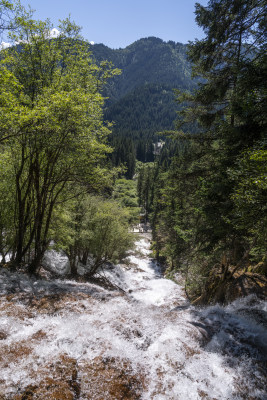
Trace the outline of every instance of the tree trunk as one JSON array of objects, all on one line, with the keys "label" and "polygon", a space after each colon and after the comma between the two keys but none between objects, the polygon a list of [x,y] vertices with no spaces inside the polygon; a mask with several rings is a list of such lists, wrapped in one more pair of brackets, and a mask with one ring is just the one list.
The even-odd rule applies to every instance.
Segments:
[{"label": "tree trunk", "polygon": [[44,251],[40,251],[34,258],[28,268],[28,271],[30,275],[36,275],[38,269],[40,268],[42,259],[44,254]]}]

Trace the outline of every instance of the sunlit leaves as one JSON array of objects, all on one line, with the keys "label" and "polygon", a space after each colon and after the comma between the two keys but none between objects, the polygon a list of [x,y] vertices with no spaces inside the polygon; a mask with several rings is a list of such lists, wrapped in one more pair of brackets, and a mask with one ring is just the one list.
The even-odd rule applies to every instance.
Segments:
[{"label": "sunlit leaves", "polygon": [[69,198],[76,196],[79,192],[71,190],[71,184],[80,187],[80,192],[96,191],[109,187],[113,178],[113,171],[108,171],[105,166],[105,157],[111,150],[107,145],[106,140],[110,130],[104,125],[102,108],[104,100],[99,92],[107,79],[117,73],[109,64],[98,67],[91,61],[88,44],[79,37],[80,28],[68,19],[61,21],[57,37],[50,37],[52,26],[50,21],[33,21],[30,14],[20,20],[18,31],[12,34],[12,38],[18,44],[2,53],[0,87],[1,85],[0,106],[0,139],[4,150],[11,154],[10,161],[14,174],[15,195],[13,201],[15,234],[12,250],[17,263],[21,263],[29,249],[34,254],[30,270],[35,271],[50,240],[48,234],[53,211],[57,204],[67,202]]}]

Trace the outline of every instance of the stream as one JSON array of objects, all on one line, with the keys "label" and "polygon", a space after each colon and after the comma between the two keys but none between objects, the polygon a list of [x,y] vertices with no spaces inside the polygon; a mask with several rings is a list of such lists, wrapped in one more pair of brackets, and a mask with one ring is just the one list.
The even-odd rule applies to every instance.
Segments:
[{"label": "stream", "polygon": [[[5,269],[0,269],[0,399],[14,400],[35,399],[67,399],[117,400],[122,399],[167,400],[240,400],[267,400],[266,388],[267,334],[267,303],[253,295],[240,299],[226,306],[193,307],[189,303],[181,286],[163,277],[160,266],[151,258],[149,234],[143,234],[136,243],[136,251],[129,256],[126,264],[107,267],[104,272],[106,278],[121,290],[114,290],[91,283],[60,279],[48,280],[31,280],[25,274],[12,273]],[[42,395],[53,388],[54,394]]]}]

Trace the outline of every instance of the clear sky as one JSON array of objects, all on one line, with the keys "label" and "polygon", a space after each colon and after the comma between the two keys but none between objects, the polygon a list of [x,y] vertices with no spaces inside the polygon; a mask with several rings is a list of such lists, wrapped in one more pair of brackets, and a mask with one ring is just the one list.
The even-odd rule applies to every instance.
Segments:
[{"label": "clear sky", "polygon": [[[103,43],[112,48],[123,48],[135,41],[143,37],[154,36],[161,38],[165,41],[172,40],[177,42],[186,43],[190,40],[203,37],[203,31],[195,24],[194,5],[196,0],[20,0],[24,6],[30,5],[32,9],[36,10],[35,19],[43,19],[50,18],[56,28],[58,19],[65,19],[70,13],[72,19],[83,28],[82,33],[85,38],[96,43]],[[208,3],[208,0],[197,0],[204,6]]]}]

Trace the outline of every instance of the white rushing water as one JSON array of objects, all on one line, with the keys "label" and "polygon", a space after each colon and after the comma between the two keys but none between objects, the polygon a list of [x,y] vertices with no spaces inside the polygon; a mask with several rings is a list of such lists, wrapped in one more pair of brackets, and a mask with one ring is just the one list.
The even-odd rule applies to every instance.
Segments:
[{"label": "white rushing water", "polygon": [[[131,365],[133,371],[140,372],[146,377],[141,399],[147,400],[162,400],[166,399],[181,400],[214,399],[233,400],[243,399],[250,400],[266,400],[266,376],[267,344],[266,322],[267,303],[252,296],[238,300],[225,307],[217,305],[203,308],[192,307],[187,300],[182,287],[162,276],[159,266],[150,258],[149,240],[144,236],[137,244],[138,253],[129,257],[129,264],[108,268],[105,272],[106,277],[124,290],[126,294],[110,291],[93,284],[59,280],[49,281],[31,281],[24,275],[12,274],[2,270],[0,276],[2,304],[7,305],[6,294],[23,292],[29,300],[34,295],[38,297],[65,293],[74,297],[78,293],[83,293],[84,297],[78,299],[74,308],[73,302],[66,300],[63,308],[44,313],[33,311],[31,315],[26,313],[27,305],[23,300],[16,304],[17,313],[10,313],[7,306],[1,308],[0,329],[5,335],[0,344],[8,346],[27,341],[40,331],[44,332],[44,338],[35,344],[31,342],[31,351],[14,362],[1,364],[0,391],[10,394],[18,392],[18,388],[34,383],[40,379],[34,372],[48,360],[57,359],[60,354],[66,354],[76,360],[79,365],[101,356],[127,360]],[[94,394],[83,384],[79,399],[94,399]],[[81,373],[78,379],[83,380]]]}]

